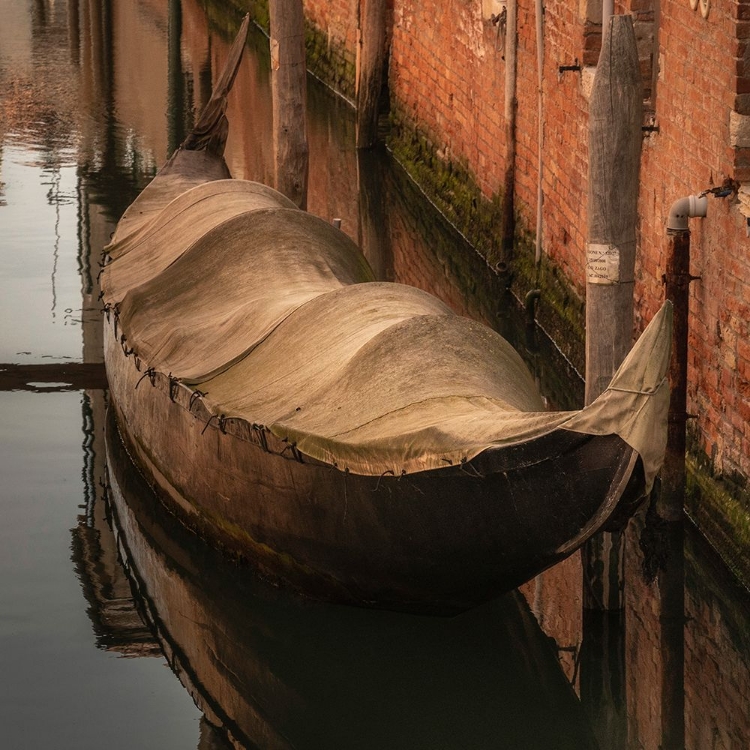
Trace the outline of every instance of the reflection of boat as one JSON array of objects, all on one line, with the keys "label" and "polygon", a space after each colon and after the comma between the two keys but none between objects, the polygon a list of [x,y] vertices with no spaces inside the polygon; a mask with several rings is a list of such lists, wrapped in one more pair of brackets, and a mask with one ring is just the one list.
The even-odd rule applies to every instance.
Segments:
[{"label": "reflection of boat", "polygon": [[108,432],[109,499],[122,558],[172,668],[212,724],[222,728],[235,747],[286,748],[431,748],[457,749],[503,747],[582,749],[595,747],[575,694],[560,670],[553,649],[515,593],[456,618],[436,618],[307,602],[250,577],[180,527],[159,505],[125,453],[114,429]]},{"label": "reflection of boat", "polygon": [[102,490],[101,480],[105,469],[104,422],[107,411],[104,391],[83,391],[82,398],[84,433],[84,504],[76,526],[72,529],[71,556],[88,605],[87,612],[92,624],[98,647],[130,657],[159,656],[161,652],[151,633],[139,615],[131,591],[130,583],[119,562],[116,543]]},{"label": "reflection of boat", "polygon": [[376,282],[355,244],[333,226],[292,206],[286,198],[260,184],[230,179],[221,154],[226,126],[222,107],[242,48],[236,45],[215,94],[191,136],[124,215],[113,238],[102,280],[108,323],[105,327],[107,372],[119,421],[133,454],[159,488],[164,501],[192,527],[234,555],[250,558],[269,575],[285,579],[312,595],[376,606],[439,611],[464,609],[514,587],[572,552],[647,489],[662,459],[665,440],[670,307],[663,307],[599,401],[580,412],[545,412],[532,379],[516,352],[492,330],[455,315],[437,299],[408,286]]}]

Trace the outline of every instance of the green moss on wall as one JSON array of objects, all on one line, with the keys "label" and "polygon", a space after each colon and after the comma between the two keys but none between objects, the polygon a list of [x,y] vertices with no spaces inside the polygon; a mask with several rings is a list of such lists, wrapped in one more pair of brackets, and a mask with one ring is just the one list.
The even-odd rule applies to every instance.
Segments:
[{"label": "green moss on wall", "polygon": [[583,372],[585,357],[585,302],[578,295],[558,267],[545,256],[539,266],[535,262],[535,248],[532,234],[518,222],[512,257],[508,259],[501,257],[501,195],[497,194],[490,199],[485,198],[467,165],[444,160],[439,154],[437,146],[429,135],[410,125],[392,104],[391,125],[388,144],[394,156],[446,217],[494,268],[502,260],[508,260],[513,293],[522,301],[531,289],[539,289],[541,294],[537,312],[538,321],[578,371]]},{"label": "green moss on wall", "polygon": [[348,51],[343,43],[330,40],[324,32],[308,23],[306,27],[306,50],[308,70],[314,75],[348,100],[353,101],[355,97],[355,90],[356,64],[353,51]]},{"label": "green moss on wall", "polygon": [[585,371],[585,300],[579,296],[560,268],[543,253],[539,265],[535,260],[535,241],[530,232],[517,225],[514,252],[511,262],[517,285],[516,294],[522,298],[532,289],[540,289],[540,300],[537,312],[537,320],[547,334],[557,345],[581,377]]},{"label": "green moss on wall", "polygon": [[477,249],[491,263],[499,260],[499,238],[493,229],[500,224],[500,202],[485,200],[465,165],[441,159],[437,153],[437,147],[431,139],[417,128],[411,127],[393,111],[388,144],[395,157],[435,204],[441,212]]},{"label": "green moss on wall", "polygon": [[687,460],[686,511],[699,529],[717,551],[742,584],[750,591],[750,493],[746,478],[719,475],[714,470],[709,459],[699,447],[696,435],[689,434],[689,452]]}]

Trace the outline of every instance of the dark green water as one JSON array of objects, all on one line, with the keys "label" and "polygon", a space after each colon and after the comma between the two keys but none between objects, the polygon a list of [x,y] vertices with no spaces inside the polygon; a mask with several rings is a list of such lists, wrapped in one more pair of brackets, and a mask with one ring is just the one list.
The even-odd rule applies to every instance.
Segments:
[{"label": "dark green water", "polygon": [[[222,62],[227,43],[194,0],[21,0],[3,3],[0,33],[0,362],[30,367],[27,378],[0,376],[0,746],[11,748],[220,748],[231,738],[240,746],[315,748],[586,748],[607,722],[580,702],[582,638],[574,593],[546,582],[514,595],[450,621],[300,603],[224,563],[152,508],[151,498],[114,447],[106,470],[106,394],[94,369],[102,358],[97,278],[99,255],[120,214],[184,135]],[[380,278],[409,282],[435,293],[460,312],[489,322],[524,351],[549,399],[564,408],[581,403],[580,382],[550,346],[525,338],[525,324],[481,259],[442,221],[385,153],[356,154],[353,112],[321,86],[311,83],[308,100],[311,153],[310,211],[328,219],[341,218],[343,229],[359,241]],[[745,747],[750,675],[746,600],[698,546],[692,547],[684,686],[689,747]],[[270,106],[267,39],[254,30],[228,113],[232,127],[226,158],[235,177],[270,180]],[[616,707],[632,747],[658,747],[659,645],[647,650],[658,624],[647,594],[628,620],[627,675]],[[546,627],[541,631],[528,606]]]}]

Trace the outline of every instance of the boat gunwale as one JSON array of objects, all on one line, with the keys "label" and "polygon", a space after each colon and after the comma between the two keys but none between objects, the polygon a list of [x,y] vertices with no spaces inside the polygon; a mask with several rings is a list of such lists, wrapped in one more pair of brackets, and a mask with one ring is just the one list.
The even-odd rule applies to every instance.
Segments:
[{"label": "boat gunwale", "polygon": [[[209,394],[200,390],[195,384],[178,378],[151,367],[142,368],[143,363],[135,352],[127,347],[127,339],[123,333],[118,342],[126,359],[133,357],[133,366],[142,375],[135,388],[140,388],[143,380],[148,379],[151,385],[163,393],[174,403],[203,423],[203,432],[210,428],[232,436],[239,440],[257,445],[267,453],[305,464],[330,467],[344,474],[363,476],[379,476],[351,471],[348,467],[341,467],[336,463],[330,463],[301,452],[295,443],[285,438],[278,437],[269,426],[246,418],[211,410],[203,398]],[[500,460],[502,454],[524,446],[532,446],[535,442],[549,438],[559,431],[579,436],[582,441],[605,436],[567,429],[563,426],[555,425],[548,430],[532,437],[486,447],[471,458],[466,458],[457,463],[445,459],[446,465],[417,471],[385,472],[380,477],[402,477],[438,473],[445,476],[458,472],[481,479],[489,473],[509,471],[513,468],[533,466],[546,460],[542,453],[539,458],[511,464]],[[116,339],[117,323],[112,328]],[[272,450],[271,445],[279,445],[279,450]],[[628,446],[637,457],[637,452],[632,446]]]}]

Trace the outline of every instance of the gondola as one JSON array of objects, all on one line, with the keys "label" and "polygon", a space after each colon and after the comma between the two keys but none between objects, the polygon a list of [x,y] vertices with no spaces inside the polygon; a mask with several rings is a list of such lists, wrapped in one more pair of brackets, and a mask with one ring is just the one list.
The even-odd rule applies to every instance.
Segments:
[{"label": "gondola", "polygon": [[222,155],[228,126],[223,112],[244,44],[245,21],[211,99],[192,133],[124,214],[105,253],[102,283],[105,314],[105,363],[118,425],[133,457],[165,503],[184,523],[230,556],[251,561],[258,572],[316,598],[383,608],[440,613],[459,612],[515,587],[572,553],[601,528],[624,522],[651,485],[663,459],[666,437],[671,308],[667,303],[653,319],[601,397],[582,411],[548,412],[519,353],[489,327],[457,315],[435,297],[410,286],[376,281],[362,253],[342,231],[294,205],[267,185],[231,178]]}]

